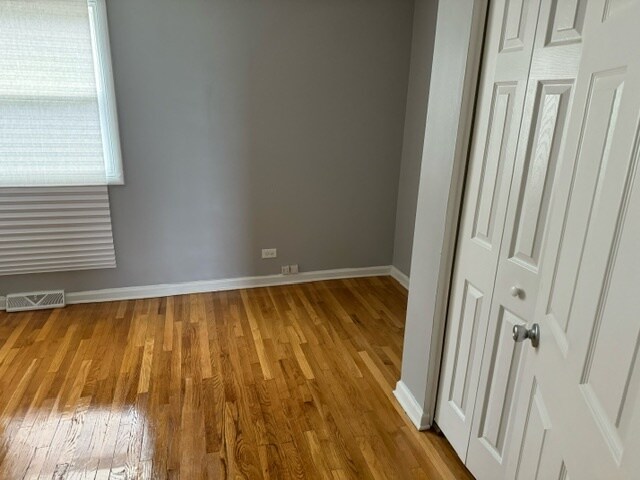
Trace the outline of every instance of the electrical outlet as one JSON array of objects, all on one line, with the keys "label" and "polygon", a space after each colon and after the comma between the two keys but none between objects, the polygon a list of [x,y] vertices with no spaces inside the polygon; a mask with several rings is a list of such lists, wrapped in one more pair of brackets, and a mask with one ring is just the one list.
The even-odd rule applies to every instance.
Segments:
[{"label": "electrical outlet", "polygon": [[262,249],[262,259],[278,258],[277,257],[277,249],[275,248],[271,248],[269,249]]},{"label": "electrical outlet", "polygon": [[281,267],[281,272],[283,275],[287,275],[291,273],[290,271],[290,267],[289,265],[285,265]]},{"label": "electrical outlet", "polygon": [[290,266],[290,273],[293,274],[298,274],[299,272],[298,264],[293,264],[291,265]]}]

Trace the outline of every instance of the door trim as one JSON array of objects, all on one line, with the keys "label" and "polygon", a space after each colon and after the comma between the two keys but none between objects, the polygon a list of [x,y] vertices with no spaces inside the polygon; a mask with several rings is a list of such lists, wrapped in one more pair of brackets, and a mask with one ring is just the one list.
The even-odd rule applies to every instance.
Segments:
[{"label": "door trim", "polygon": [[[449,84],[438,71],[434,70],[431,78],[424,149],[413,246],[410,284],[401,378],[394,391],[397,400],[419,430],[425,430],[431,427],[434,418],[450,290],[465,180],[473,125],[489,0],[439,0],[434,57],[452,55],[444,37],[452,35],[453,26],[446,24],[452,15],[468,26],[468,44],[453,53],[462,65],[464,79],[459,90],[452,92]],[[435,142],[448,144],[449,168],[449,189],[441,211],[434,211],[425,199],[430,188],[425,168],[432,157],[430,148]],[[430,114],[436,116],[443,110],[452,106],[459,105],[454,129],[445,138],[430,125]],[[434,244],[432,231],[419,227],[420,219],[441,215],[441,234]],[[425,255],[433,254],[435,249],[439,252],[438,265],[424,261]],[[440,157],[437,161],[447,161]]]}]

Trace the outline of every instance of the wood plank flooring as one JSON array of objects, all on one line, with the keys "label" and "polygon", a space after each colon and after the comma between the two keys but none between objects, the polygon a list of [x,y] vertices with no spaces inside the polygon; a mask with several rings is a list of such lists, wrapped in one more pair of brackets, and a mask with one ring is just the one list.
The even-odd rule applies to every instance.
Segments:
[{"label": "wood plank flooring", "polygon": [[390,393],[399,377],[406,293],[390,276],[309,283],[300,285],[74,306],[59,310],[11,314],[0,312],[0,479],[44,478],[211,479],[237,478],[410,479],[458,479],[471,478],[443,436],[415,431]]}]

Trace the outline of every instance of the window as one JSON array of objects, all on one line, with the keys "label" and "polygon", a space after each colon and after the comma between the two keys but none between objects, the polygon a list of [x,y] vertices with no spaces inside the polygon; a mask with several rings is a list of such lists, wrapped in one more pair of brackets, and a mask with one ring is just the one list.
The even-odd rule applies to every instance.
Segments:
[{"label": "window", "polygon": [[98,185],[123,183],[123,176],[108,36],[105,0],[0,0],[0,187]]}]

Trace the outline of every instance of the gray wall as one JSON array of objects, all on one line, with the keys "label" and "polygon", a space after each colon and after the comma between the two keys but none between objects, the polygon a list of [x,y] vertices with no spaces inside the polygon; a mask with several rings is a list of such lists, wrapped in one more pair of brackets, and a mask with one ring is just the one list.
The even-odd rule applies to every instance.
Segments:
[{"label": "gray wall", "polygon": [[[408,79],[414,0],[107,0],[126,185],[110,189],[118,269],[109,270],[8,277],[0,278],[0,292],[59,287],[72,291],[279,273],[281,264],[298,263],[303,271],[391,264],[393,253],[394,231]],[[279,259],[260,260],[260,248],[278,247]]]},{"label": "gray wall", "polygon": [[410,269],[420,174],[422,159],[430,80],[437,11],[437,0],[416,0],[413,25],[413,37],[408,91],[399,186],[396,220],[393,265],[406,275],[410,275]]}]

